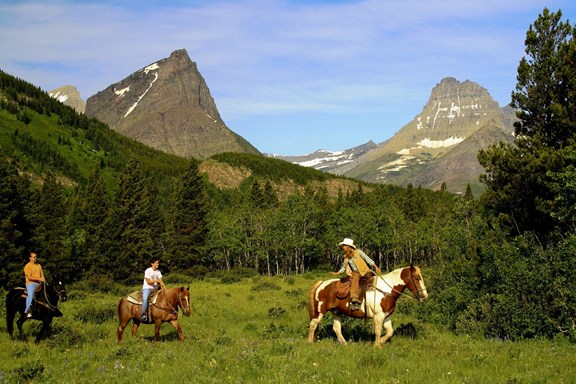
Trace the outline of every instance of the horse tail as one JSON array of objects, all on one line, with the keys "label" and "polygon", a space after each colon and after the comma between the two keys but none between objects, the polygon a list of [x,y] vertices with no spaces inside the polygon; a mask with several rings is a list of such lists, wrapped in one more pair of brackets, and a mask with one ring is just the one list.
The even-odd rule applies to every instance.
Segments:
[{"label": "horse tail", "polygon": [[322,284],[322,280],[315,282],[311,288],[309,295],[309,300],[308,307],[310,319],[314,318],[316,310],[315,309],[316,305],[315,304],[315,296],[317,288]]},{"label": "horse tail", "polygon": [[6,311],[6,318],[7,330],[10,336],[13,334],[14,324],[13,324],[16,312],[17,312],[16,305],[17,305],[16,300],[12,299],[15,293],[13,289],[7,294],[5,303]]}]

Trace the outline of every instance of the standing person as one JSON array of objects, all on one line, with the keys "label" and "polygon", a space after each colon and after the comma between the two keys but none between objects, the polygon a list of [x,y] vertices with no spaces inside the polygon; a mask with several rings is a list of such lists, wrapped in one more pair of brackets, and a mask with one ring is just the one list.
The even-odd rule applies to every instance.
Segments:
[{"label": "standing person", "polygon": [[367,278],[372,276],[372,269],[378,273],[381,272],[380,268],[376,265],[374,261],[361,250],[356,248],[353,240],[349,238],[344,238],[344,240],[338,244],[344,252],[344,257],[343,264],[340,270],[336,272],[329,272],[334,275],[337,275],[345,272],[350,279],[351,283],[350,294],[350,310],[356,310],[360,309],[363,293],[360,284],[360,280],[363,278]]},{"label": "standing person", "polygon": [[34,298],[35,292],[36,287],[41,283],[45,282],[43,271],[41,265],[37,263],[37,254],[35,250],[30,250],[29,255],[29,262],[24,266],[25,281],[27,294],[25,311],[27,318],[31,318],[32,316],[31,306]]},{"label": "standing person", "polygon": [[158,269],[160,260],[158,259],[153,259],[150,267],[145,270],[143,285],[142,289],[143,295],[142,307],[141,316],[141,320],[145,322],[148,320],[146,315],[148,304],[148,299],[153,290],[160,284],[161,288],[165,288],[160,270]]}]

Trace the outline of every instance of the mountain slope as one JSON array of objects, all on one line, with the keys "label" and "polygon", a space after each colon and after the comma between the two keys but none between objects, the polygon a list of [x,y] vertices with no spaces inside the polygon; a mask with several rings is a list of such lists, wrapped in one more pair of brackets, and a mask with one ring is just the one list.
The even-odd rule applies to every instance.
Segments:
[{"label": "mountain slope", "polygon": [[[42,174],[49,168],[66,187],[73,187],[86,182],[96,166],[100,167],[109,191],[118,184],[118,177],[129,159],[138,159],[147,178],[156,181],[164,196],[170,190],[174,179],[188,167],[186,158],[165,153],[119,134],[100,121],[78,113],[34,85],[0,71],[0,157],[12,158],[34,180],[41,180]],[[218,189],[232,189],[249,187],[252,181],[270,181],[281,199],[293,193],[300,192],[308,185],[315,189],[325,189],[331,197],[340,193],[349,193],[357,188],[358,182],[258,154],[228,152],[218,154],[200,162],[200,171],[205,174],[208,182]]]},{"label": "mountain slope", "polygon": [[[477,151],[499,141],[513,142],[513,123],[516,119],[514,111],[509,107],[500,108],[485,88],[471,81],[460,82],[449,76],[436,85],[421,113],[403,127],[391,138],[364,152],[358,156],[346,157],[346,161],[339,162],[341,158],[332,157],[331,167],[324,167],[322,154],[317,153],[298,158],[298,163],[333,173],[369,182],[421,186],[428,188],[437,189],[445,182],[451,192],[464,192],[469,182],[475,191],[481,190],[484,186],[478,182],[478,175],[484,172],[477,159]],[[285,160],[295,161],[293,157],[285,156]]]},{"label": "mountain slope", "polygon": [[182,49],[173,52],[169,58],[162,59],[143,68],[92,96],[86,101],[86,115],[100,119],[118,132],[162,151],[184,157],[206,158],[215,153],[232,152],[259,153],[257,149],[240,136],[230,130],[222,120],[208,88],[195,63],[191,61],[186,51]]}]

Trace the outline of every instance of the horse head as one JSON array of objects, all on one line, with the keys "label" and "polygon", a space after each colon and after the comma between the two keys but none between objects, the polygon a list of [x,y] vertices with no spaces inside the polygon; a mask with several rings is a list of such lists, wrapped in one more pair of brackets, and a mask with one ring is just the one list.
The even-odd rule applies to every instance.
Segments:
[{"label": "horse head", "polygon": [[177,305],[179,305],[182,309],[184,316],[190,316],[191,312],[191,307],[190,298],[189,287],[185,288],[184,287],[180,287],[180,291],[178,293],[178,300]]},{"label": "horse head", "polygon": [[405,268],[404,272],[408,272],[402,274],[402,278],[409,289],[414,295],[418,299],[422,302],[428,298],[428,294],[421,271],[421,267],[415,266],[411,263],[409,267]]},{"label": "horse head", "polygon": [[67,293],[64,284],[61,280],[55,280],[52,284],[52,288],[54,292],[57,296],[59,301],[63,302],[67,301]]}]

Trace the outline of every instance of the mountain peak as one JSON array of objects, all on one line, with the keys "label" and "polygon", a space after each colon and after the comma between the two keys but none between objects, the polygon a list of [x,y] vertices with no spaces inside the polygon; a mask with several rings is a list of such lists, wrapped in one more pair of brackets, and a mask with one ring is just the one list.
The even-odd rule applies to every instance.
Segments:
[{"label": "mountain peak", "polygon": [[208,87],[197,66],[190,58],[184,48],[172,52],[170,56],[143,67],[122,80],[109,86],[88,99],[86,105],[86,115],[98,118],[120,133],[166,152],[184,157],[207,157],[219,152],[238,152],[259,153],[256,149],[241,137],[230,130],[222,120]]},{"label": "mountain peak", "polygon": [[69,106],[74,109],[79,113],[84,113],[85,109],[85,103],[82,99],[78,90],[74,86],[70,85],[65,85],[56,89],[55,89],[48,92],[49,96],[53,97],[65,105]]}]

